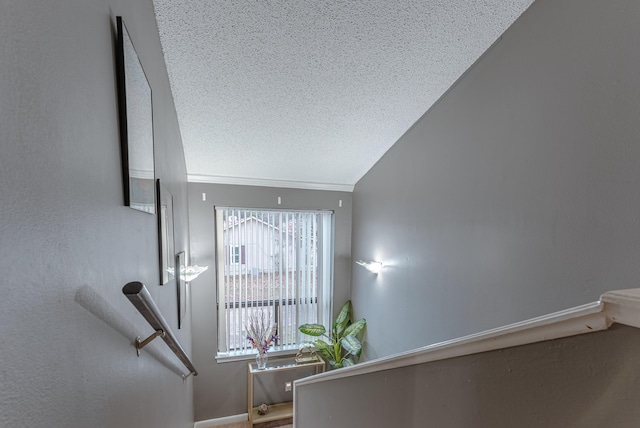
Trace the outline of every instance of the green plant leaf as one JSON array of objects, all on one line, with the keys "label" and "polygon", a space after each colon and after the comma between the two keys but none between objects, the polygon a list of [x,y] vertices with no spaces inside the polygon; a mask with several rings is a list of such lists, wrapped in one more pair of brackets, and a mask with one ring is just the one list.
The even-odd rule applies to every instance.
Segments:
[{"label": "green plant leaf", "polygon": [[313,346],[320,350],[332,349],[332,347],[322,339],[317,339],[313,344]]},{"label": "green plant leaf", "polygon": [[316,337],[325,334],[326,330],[324,326],[320,324],[304,324],[298,327],[298,328],[300,332],[307,335]]},{"label": "green plant leaf", "polygon": [[361,356],[362,350],[362,346],[360,349],[356,354],[357,358],[359,359]]},{"label": "green plant leaf", "polygon": [[333,368],[335,369],[343,367],[341,366],[343,365],[335,362],[337,361],[333,360],[328,360],[329,365]]},{"label": "green plant leaf", "polygon": [[336,332],[336,336],[339,337],[341,336],[349,322],[351,309],[351,302],[349,299],[343,306],[340,311],[334,323],[334,328]]},{"label": "green plant leaf", "polygon": [[344,332],[344,336],[348,336],[351,335],[355,336],[363,329],[366,324],[366,320],[363,318],[348,326]]},{"label": "green plant leaf", "polygon": [[354,361],[350,358],[344,358],[342,361],[342,365],[343,367],[347,367],[355,365]]},{"label": "green plant leaf", "polygon": [[342,338],[341,343],[342,347],[346,350],[348,354],[357,355],[361,350],[362,346],[359,340],[353,335],[350,335]]},{"label": "green plant leaf", "polygon": [[318,339],[313,344],[314,347],[318,349],[318,350],[326,360],[336,359],[335,358],[334,351],[332,346],[325,342],[324,340]]}]

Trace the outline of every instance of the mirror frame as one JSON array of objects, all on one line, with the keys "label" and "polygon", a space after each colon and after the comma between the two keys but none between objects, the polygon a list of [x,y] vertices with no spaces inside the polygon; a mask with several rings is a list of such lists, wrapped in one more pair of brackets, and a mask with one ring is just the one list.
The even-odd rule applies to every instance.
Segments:
[{"label": "mirror frame", "polygon": [[[122,168],[124,197],[124,205],[151,214],[156,214],[156,205],[153,121],[152,92],[147,78],[125,25],[122,17],[117,16],[116,67]],[[133,168],[141,164],[143,168]],[[134,71],[127,74],[126,70]]]}]

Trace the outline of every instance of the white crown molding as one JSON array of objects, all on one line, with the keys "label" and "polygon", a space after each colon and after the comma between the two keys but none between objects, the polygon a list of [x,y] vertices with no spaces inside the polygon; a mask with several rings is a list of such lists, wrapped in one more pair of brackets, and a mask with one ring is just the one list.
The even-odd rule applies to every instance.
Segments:
[{"label": "white crown molding", "polygon": [[232,185],[255,186],[267,187],[288,188],[315,190],[335,191],[344,192],[353,192],[355,185],[327,183],[306,182],[282,180],[265,179],[238,177],[215,176],[196,174],[188,174],[187,178],[188,182],[195,183],[224,184]]}]

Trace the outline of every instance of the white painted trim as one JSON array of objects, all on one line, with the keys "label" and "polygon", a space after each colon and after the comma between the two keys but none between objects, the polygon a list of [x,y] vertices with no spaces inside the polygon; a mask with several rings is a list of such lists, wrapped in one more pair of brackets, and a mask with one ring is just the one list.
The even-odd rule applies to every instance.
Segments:
[{"label": "white painted trim", "polygon": [[614,323],[640,328],[640,288],[634,289],[613,291],[603,294],[599,301],[540,317],[445,342],[435,344],[383,358],[368,361],[349,367],[323,373],[294,381],[294,404],[295,404],[296,388],[314,383],[371,373],[483,352],[506,348],[604,330],[608,329]]},{"label": "white painted trim", "polygon": [[353,192],[355,185],[345,184],[307,182],[283,180],[263,179],[243,177],[236,177],[216,176],[196,174],[188,174],[187,178],[188,182],[195,183],[225,184],[234,185],[269,187],[302,189],[315,190],[321,190],[347,192]]},{"label": "white painted trim", "polygon": [[214,419],[212,419],[203,421],[199,421],[194,423],[194,428],[209,428],[222,425],[228,424],[248,421],[248,413],[241,414]]},{"label": "white painted trim", "polygon": [[605,306],[605,311],[611,323],[617,323],[640,328],[640,288],[632,289],[613,291],[604,294],[601,298],[601,300]]},{"label": "white painted trim", "polygon": [[596,302],[590,304],[498,328],[452,340],[431,345],[394,355],[364,362],[353,366],[331,371],[294,381],[294,388],[318,382],[355,376],[379,371],[392,369],[494,350],[597,331],[607,329],[611,323],[604,312],[604,303]]},{"label": "white painted trim", "polygon": [[[223,363],[243,361],[250,361],[255,360],[257,354],[254,350],[250,348],[245,353],[227,354],[218,353],[215,357],[217,363]],[[299,350],[299,345],[293,345],[295,346],[286,349],[274,350],[269,350],[268,354],[269,358],[274,357],[279,357],[294,356]]]}]

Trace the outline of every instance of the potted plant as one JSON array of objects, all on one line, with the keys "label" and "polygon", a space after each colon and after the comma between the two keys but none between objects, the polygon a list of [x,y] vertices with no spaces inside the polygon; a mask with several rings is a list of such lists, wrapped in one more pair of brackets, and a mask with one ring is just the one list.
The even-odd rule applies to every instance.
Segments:
[{"label": "potted plant", "polygon": [[326,329],[323,325],[317,324],[304,324],[298,327],[300,331],[304,334],[315,337],[325,337],[328,341],[321,339],[314,340],[313,344],[328,362],[332,368],[338,368],[355,365],[353,357],[360,357],[362,349],[362,345],[357,336],[367,324],[364,318],[352,323],[351,319],[352,305],[349,299],[341,309],[333,324],[331,332],[327,333]]}]

